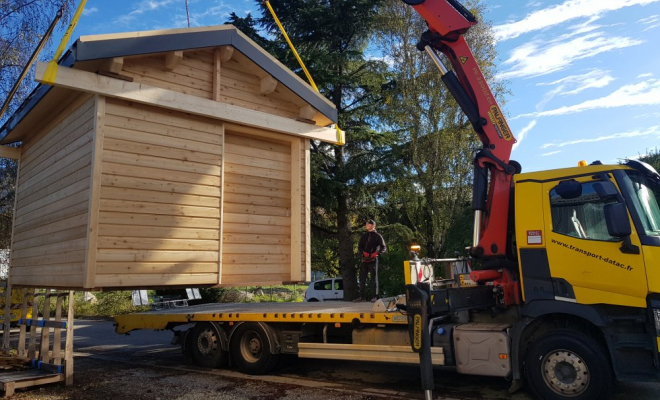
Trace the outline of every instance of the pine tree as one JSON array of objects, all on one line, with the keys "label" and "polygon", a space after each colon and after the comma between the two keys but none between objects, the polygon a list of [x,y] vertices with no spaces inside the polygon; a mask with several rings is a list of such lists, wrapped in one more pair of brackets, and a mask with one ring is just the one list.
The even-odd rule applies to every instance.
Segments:
[{"label": "pine tree", "polygon": [[[386,156],[386,146],[393,138],[376,131],[377,111],[384,103],[384,91],[388,90],[387,67],[382,61],[368,57],[368,45],[374,29],[374,22],[381,0],[272,0],[271,4],[303,58],[321,93],[335,105],[339,112],[339,126],[348,133],[345,147],[319,142],[312,143],[312,239],[315,244],[330,244],[331,248],[335,246],[344,283],[345,299],[350,300],[358,296],[357,288],[355,246],[356,227],[361,227],[366,219],[365,211],[374,200],[370,188],[375,182]],[[263,17],[257,21],[274,40],[265,47],[299,75],[301,69],[287,48],[275,23],[262,1],[258,1]],[[233,23],[244,24],[248,20],[233,18]],[[258,40],[266,40],[260,35]]]}]

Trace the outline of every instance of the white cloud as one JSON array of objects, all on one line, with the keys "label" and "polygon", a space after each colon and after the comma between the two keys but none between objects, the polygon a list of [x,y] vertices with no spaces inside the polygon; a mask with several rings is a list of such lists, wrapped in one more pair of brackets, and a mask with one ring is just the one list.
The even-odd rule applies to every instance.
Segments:
[{"label": "white cloud", "polygon": [[644,18],[640,19],[637,21],[638,23],[647,24],[651,24],[656,22],[660,20],[660,16],[658,15],[651,15],[651,16]]},{"label": "white cloud", "polygon": [[575,19],[580,18],[599,17],[608,12],[635,5],[646,5],[660,1],[660,0],[567,0],[561,4],[534,11],[530,13],[521,20],[500,25],[495,27],[495,35],[497,40],[505,40],[514,38],[523,34],[544,29]]},{"label": "white cloud", "polygon": [[523,128],[517,133],[516,138],[517,142],[513,145],[512,150],[515,150],[521,143],[525,137],[527,133],[533,129],[537,123],[537,121],[536,120],[532,120],[528,125]]},{"label": "white cloud", "polygon": [[88,16],[98,12],[99,11],[97,7],[93,7],[89,8],[85,8],[82,13],[84,16]]},{"label": "white cloud", "polygon": [[549,156],[554,155],[562,152],[559,150],[555,151],[554,151],[541,154],[541,156]]},{"label": "white cloud", "polygon": [[[549,41],[537,40],[523,44],[514,49],[504,64],[511,66],[508,70],[501,73],[497,76],[502,79],[538,76],[562,70],[570,66],[574,61],[595,56],[601,53],[641,44],[643,41],[624,37],[608,36],[602,32],[593,32],[574,37],[572,33]],[[566,37],[572,37],[568,41]]]},{"label": "white cloud", "polygon": [[[609,85],[609,84],[616,79],[610,75],[610,71],[605,71],[598,69],[594,69],[586,73],[582,74],[570,75],[555,81],[539,83],[537,86],[559,86],[549,93],[557,92],[554,94],[567,95],[573,95],[581,92],[587,89],[594,88],[602,88]],[[538,106],[536,111],[540,111]]]},{"label": "white cloud", "polygon": [[542,149],[553,147],[563,147],[571,145],[587,143],[591,143],[603,141],[616,139],[638,137],[655,135],[660,137],[660,124],[640,131],[639,129],[631,131],[618,133],[594,138],[585,138],[566,141],[563,142],[547,143],[541,146]]},{"label": "white cloud", "polygon": [[643,74],[639,74],[636,78],[643,78],[652,77],[653,75],[653,73],[641,73]]},{"label": "white cloud", "polygon": [[650,79],[642,82],[625,85],[606,96],[590,100],[571,106],[566,106],[551,110],[524,114],[515,117],[514,119],[522,117],[530,117],[535,118],[540,117],[561,115],[572,114],[594,109],[603,109],[632,106],[660,105],[660,80],[654,79]]}]

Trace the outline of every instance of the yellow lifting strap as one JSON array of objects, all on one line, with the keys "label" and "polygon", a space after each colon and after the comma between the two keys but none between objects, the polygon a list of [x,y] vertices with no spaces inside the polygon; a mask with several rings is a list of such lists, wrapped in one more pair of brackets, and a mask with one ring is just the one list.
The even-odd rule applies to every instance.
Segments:
[{"label": "yellow lifting strap", "polygon": [[57,74],[58,65],[57,62],[61,56],[72,33],[76,26],[84,8],[87,0],[81,0],[81,1],[70,23],[54,56],[52,61],[49,62],[42,81],[44,84],[54,85]]},{"label": "yellow lifting strap", "polygon": [[[290,48],[305,74],[311,86],[318,92],[319,91],[312,77],[298,53],[271,5],[269,0],[265,0],[264,2],[269,10],[273,18],[280,30],[283,36],[287,42]],[[337,133],[337,142],[340,146],[345,144],[345,132],[340,129],[338,125],[335,125]]]}]

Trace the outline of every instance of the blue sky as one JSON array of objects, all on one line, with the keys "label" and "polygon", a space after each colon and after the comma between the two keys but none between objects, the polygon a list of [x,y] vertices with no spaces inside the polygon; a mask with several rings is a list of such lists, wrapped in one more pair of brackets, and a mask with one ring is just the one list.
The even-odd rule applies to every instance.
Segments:
[{"label": "blue sky", "polygon": [[[494,25],[497,39],[499,78],[507,80],[511,93],[504,107],[510,125],[518,141],[511,157],[522,163],[524,171],[528,171],[575,166],[579,160],[613,163],[628,157],[636,157],[660,146],[660,4],[660,0],[593,0],[519,1],[485,0],[488,7],[486,18]],[[88,0],[85,12],[73,36],[128,31],[182,27],[187,25],[184,0]],[[190,24],[194,26],[222,24],[232,11],[242,16],[257,9],[253,0],[189,0]]]}]

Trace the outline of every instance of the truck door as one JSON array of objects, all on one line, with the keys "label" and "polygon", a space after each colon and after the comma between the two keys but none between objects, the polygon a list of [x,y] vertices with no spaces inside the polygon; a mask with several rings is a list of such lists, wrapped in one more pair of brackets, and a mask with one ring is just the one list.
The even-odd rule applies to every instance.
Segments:
[{"label": "truck door", "polygon": [[[577,189],[573,194],[563,191],[559,181],[544,183],[544,191],[547,195],[544,205],[544,221],[547,234],[546,246],[550,272],[553,282],[556,299],[587,304],[608,304],[641,307],[646,307],[647,289],[644,262],[641,252],[634,254],[622,251],[622,239],[610,236],[605,219],[605,205],[620,201],[612,198],[601,199],[594,185],[604,182],[589,176],[571,180]],[[640,241],[634,230],[630,238],[631,245],[641,249]],[[561,293],[558,297],[558,289]]]},{"label": "truck door", "polygon": [[341,278],[337,278],[333,280],[333,299],[336,300],[343,300],[343,279]]}]

